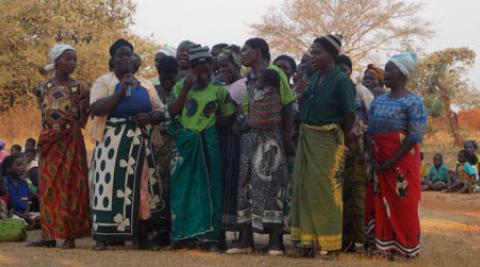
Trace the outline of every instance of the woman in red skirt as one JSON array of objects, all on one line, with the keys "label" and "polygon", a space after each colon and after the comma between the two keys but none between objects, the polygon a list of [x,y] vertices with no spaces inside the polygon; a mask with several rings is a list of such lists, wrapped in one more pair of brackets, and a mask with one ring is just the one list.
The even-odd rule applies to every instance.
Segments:
[{"label": "woman in red skirt", "polygon": [[75,239],[90,233],[91,225],[89,210],[89,204],[88,181],[87,177],[88,169],[85,146],[81,130],[85,125],[88,118],[89,94],[89,88],[83,83],[75,80],[70,76],[76,68],[76,51],[73,47],[63,44],[56,44],[49,53],[52,63],[45,68],[54,71],[53,77],[39,86],[37,90],[42,114],[42,129],[39,139],[40,165],[40,185],[39,189],[41,221],[41,240],[33,242],[31,246],[56,247],[56,239],[65,239],[62,248],[75,248]]},{"label": "woman in red skirt", "polygon": [[405,88],[406,82],[415,74],[416,64],[416,55],[409,53],[393,56],[385,66],[385,85],[391,89],[390,93],[377,97],[372,103],[369,113],[369,134],[371,142],[371,149],[375,163],[376,184],[374,198],[374,207],[375,217],[374,224],[370,226],[375,228],[375,245],[377,250],[385,253],[392,258],[399,256],[410,258],[418,255],[420,247],[420,225],[418,212],[421,189],[419,144],[422,140],[427,120],[427,111],[421,98]]}]

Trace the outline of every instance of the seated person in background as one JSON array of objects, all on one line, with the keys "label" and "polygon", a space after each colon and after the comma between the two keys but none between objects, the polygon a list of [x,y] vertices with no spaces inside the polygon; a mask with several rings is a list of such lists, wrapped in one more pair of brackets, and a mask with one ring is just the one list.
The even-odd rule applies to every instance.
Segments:
[{"label": "seated person in background", "polygon": [[28,184],[31,192],[32,201],[32,205],[30,207],[30,211],[35,212],[39,212],[39,198],[38,194],[39,178],[39,167],[38,162],[36,159],[36,154],[37,156],[36,150],[32,148],[28,148],[25,152],[26,173],[25,180]]},{"label": "seated person in background", "polygon": [[26,153],[27,150],[32,150],[30,149],[36,150],[36,146],[37,142],[34,138],[30,137],[31,138],[26,139],[25,146],[24,148]]},{"label": "seated person in background", "polygon": [[474,179],[476,175],[475,171],[469,161],[472,160],[473,155],[464,149],[459,152],[457,158],[458,162],[455,170],[455,174],[453,178],[450,182],[448,187],[447,192],[455,192],[466,193],[471,192],[472,187]]},{"label": "seated person in background", "polygon": [[426,164],[424,162],[424,153],[422,152],[420,152],[420,158],[421,162],[419,163],[421,163],[420,170],[421,179],[423,180],[427,178],[427,172],[428,168]]},{"label": "seated person in background", "polygon": [[11,149],[11,153],[12,155],[14,154],[18,154],[22,152],[22,148],[21,145],[17,144],[13,144],[15,145],[12,145]]},{"label": "seated person in background", "polygon": [[475,181],[479,181],[480,160],[480,158],[478,154],[477,155],[478,146],[475,140],[468,140],[464,142],[464,149],[473,155],[472,160],[472,162],[470,162],[475,169],[476,173]]},{"label": "seated person in background", "polygon": [[448,169],[443,163],[443,154],[438,153],[433,156],[433,164],[428,171],[426,179],[422,181],[422,190],[431,190],[438,191],[446,189],[447,187],[449,175],[448,173]]},{"label": "seated person in background", "polygon": [[5,159],[2,165],[2,176],[5,181],[9,198],[10,206],[9,204],[10,213],[25,220],[29,225],[32,230],[36,224],[38,226],[38,215],[30,213],[30,202],[31,198],[30,194],[30,190],[27,183],[23,178],[25,174],[25,165],[23,157],[21,154],[14,154],[5,158]]}]

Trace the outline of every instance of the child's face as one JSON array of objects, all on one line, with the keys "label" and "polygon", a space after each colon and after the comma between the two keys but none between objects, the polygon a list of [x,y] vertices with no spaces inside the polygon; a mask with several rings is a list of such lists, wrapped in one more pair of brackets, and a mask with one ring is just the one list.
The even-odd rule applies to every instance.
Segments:
[{"label": "child's face", "polygon": [[437,156],[434,157],[433,162],[436,167],[437,165],[437,167],[442,165],[443,164],[443,160],[442,157],[437,155]]},{"label": "child's face", "polygon": [[26,167],[23,159],[21,158],[17,158],[13,163],[9,169],[8,167],[8,171],[15,177],[21,177],[25,174],[26,170]]},{"label": "child's face", "polygon": [[457,159],[459,163],[464,163],[466,162],[466,158],[464,153],[463,152],[459,152],[457,156]]},{"label": "child's face", "polygon": [[256,78],[255,83],[255,87],[258,88],[264,88],[266,87],[264,79],[262,75],[258,75]]}]

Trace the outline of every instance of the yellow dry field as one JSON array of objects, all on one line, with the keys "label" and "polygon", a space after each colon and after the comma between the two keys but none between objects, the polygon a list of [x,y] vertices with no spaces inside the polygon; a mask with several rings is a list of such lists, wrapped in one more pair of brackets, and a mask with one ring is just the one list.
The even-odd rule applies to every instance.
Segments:
[{"label": "yellow dry field", "polygon": [[[37,248],[28,248],[22,243],[0,243],[0,266],[124,266],[273,266],[277,267],[284,266],[434,266],[480,266],[480,194],[473,195],[426,192],[422,197],[421,217],[422,231],[422,249],[421,256],[415,260],[392,262],[379,258],[370,259],[363,255],[353,255],[341,254],[338,261],[329,262],[318,259],[295,259],[287,257],[275,257],[271,256],[210,254],[205,252],[183,250],[171,252],[159,251],[161,252],[137,251],[129,247],[122,249],[97,252],[90,250],[93,241],[88,238],[83,239],[78,242],[78,248],[73,250]],[[29,241],[39,237],[38,231],[29,233]]]}]

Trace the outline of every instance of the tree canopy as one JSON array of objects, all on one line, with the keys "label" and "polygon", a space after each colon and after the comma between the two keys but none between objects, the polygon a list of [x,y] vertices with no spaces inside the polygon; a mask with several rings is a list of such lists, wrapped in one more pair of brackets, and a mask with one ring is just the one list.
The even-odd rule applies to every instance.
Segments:
[{"label": "tree canopy", "polygon": [[428,22],[421,20],[418,14],[423,5],[416,3],[409,3],[399,0],[285,0],[281,9],[272,9],[264,15],[260,23],[251,25],[255,34],[265,37],[270,43],[272,47],[280,52],[289,53],[299,57],[308,50],[314,39],[322,35],[334,33],[342,35],[344,39],[343,52],[351,57],[354,62],[364,62],[376,52],[380,53],[393,51],[412,44],[413,39],[424,39],[430,37],[433,33]]},{"label": "tree canopy", "polygon": [[144,60],[144,71],[152,73],[153,53],[160,47],[151,40],[134,35],[128,30],[133,23],[132,19],[136,6],[132,0],[24,0],[20,1],[8,0],[1,0],[0,9],[5,11],[0,18],[0,71],[0,111],[6,110],[16,104],[21,103],[31,98],[34,86],[40,81],[46,78],[40,75],[39,69],[49,63],[48,52],[55,43],[66,43],[74,46],[78,52],[77,71],[73,74],[76,78],[91,84],[100,75],[108,70],[108,49],[112,42],[121,36],[135,43],[136,51]]}]

